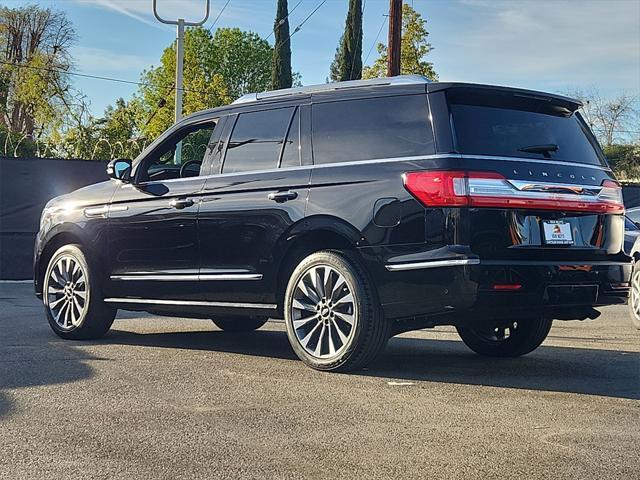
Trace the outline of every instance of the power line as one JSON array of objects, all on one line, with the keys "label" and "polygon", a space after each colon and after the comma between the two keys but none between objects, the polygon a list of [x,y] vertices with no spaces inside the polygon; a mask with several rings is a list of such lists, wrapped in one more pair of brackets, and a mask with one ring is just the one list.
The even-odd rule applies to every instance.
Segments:
[{"label": "power line", "polygon": [[[283,45],[291,39],[293,35],[300,31],[301,29],[308,20],[325,4],[327,0],[322,0],[300,24],[296,26],[292,33],[285,39],[280,42],[274,46],[274,50],[278,49],[279,47]],[[270,58],[266,62],[253,69],[252,73],[256,73],[269,62],[270,62],[274,59]]]},{"label": "power line", "polygon": [[[54,73],[59,73],[72,76],[120,83],[141,86],[156,87],[158,86],[147,82],[142,82],[116,78],[78,72],[71,72],[61,68],[55,68],[49,67],[49,68],[4,61],[0,61],[0,64],[11,66],[17,68],[23,68]],[[207,94],[204,92],[195,90],[185,89],[183,87],[182,91],[194,93]]]},{"label": "power line", "polygon": [[296,5],[292,8],[284,18],[280,20],[279,24],[265,37],[265,40],[268,40],[275,32],[276,28],[279,28],[288,18],[302,2],[304,0],[299,0]]},{"label": "power line", "polygon": [[373,43],[369,50],[365,59],[363,63],[363,67],[367,61],[372,51],[375,46],[384,27],[387,21],[388,17],[387,15],[383,15],[383,21],[381,25]]},{"label": "power line", "polygon": [[213,28],[230,2],[232,0],[227,0],[226,2],[214,20],[212,24],[209,28],[209,32],[211,32]]}]

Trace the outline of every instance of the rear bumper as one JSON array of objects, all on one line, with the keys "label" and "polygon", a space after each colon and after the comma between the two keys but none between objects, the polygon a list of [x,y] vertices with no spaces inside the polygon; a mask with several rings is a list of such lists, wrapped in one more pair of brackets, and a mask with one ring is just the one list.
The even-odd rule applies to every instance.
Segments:
[{"label": "rear bumper", "polygon": [[[519,312],[534,314],[544,310],[561,310],[565,312],[576,307],[592,307],[627,303],[632,266],[625,255],[609,256],[607,260],[577,261],[507,261],[485,260],[470,256],[461,255],[458,248],[449,255],[419,259],[417,254],[411,255],[411,261],[393,262],[394,258],[408,258],[404,255],[384,255],[385,252],[362,249],[363,255],[377,284],[379,296],[386,316],[393,319],[467,311],[474,311],[494,314]],[[512,285],[513,289],[497,291],[495,285]]]}]

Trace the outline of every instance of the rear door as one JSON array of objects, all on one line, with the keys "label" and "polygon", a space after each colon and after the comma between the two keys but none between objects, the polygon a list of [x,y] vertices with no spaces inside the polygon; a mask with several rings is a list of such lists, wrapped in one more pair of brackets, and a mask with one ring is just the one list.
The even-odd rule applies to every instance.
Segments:
[{"label": "rear door", "polygon": [[208,178],[204,187],[199,219],[201,262],[201,295],[207,300],[215,302],[229,302],[269,309],[275,305],[276,277],[274,263],[281,243],[291,226],[304,217],[311,169],[301,163],[307,162],[308,143],[303,132],[308,130],[308,113],[306,105],[291,105],[277,108],[241,112],[230,120],[233,124],[220,169]]}]

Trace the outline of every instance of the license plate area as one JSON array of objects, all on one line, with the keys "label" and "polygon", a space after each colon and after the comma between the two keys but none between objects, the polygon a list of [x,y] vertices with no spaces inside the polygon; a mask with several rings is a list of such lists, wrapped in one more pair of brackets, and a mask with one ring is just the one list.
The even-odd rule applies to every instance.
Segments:
[{"label": "license plate area", "polygon": [[549,305],[592,305],[596,303],[598,294],[598,285],[551,285],[546,288],[544,295],[544,302]]},{"label": "license plate area", "polygon": [[563,220],[542,220],[543,240],[546,245],[574,245],[574,240],[572,234],[572,230],[571,223]]}]

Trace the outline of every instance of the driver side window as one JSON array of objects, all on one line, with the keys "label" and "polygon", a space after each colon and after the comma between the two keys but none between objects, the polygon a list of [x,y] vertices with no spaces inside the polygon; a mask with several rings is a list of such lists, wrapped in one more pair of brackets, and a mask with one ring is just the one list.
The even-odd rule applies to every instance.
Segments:
[{"label": "driver side window", "polygon": [[199,176],[203,160],[212,146],[210,143],[217,121],[213,121],[186,127],[165,140],[158,148],[149,155],[141,172],[141,181],[158,181]]}]

